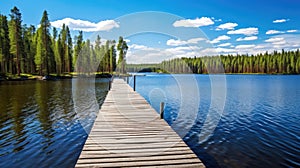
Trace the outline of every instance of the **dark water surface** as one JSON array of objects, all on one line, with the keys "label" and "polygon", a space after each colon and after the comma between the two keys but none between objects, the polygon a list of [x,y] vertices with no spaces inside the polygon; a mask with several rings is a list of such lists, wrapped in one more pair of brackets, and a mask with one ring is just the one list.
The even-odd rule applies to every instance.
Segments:
[{"label": "dark water surface", "polygon": [[[150,102],[155,109],[159,112],[159,102],[163,101],[166,103],[165,112],[165,119],[170,124],[192,149],[205,164],[208,167],[260,167],[264,168],[269,167],[300,167],[300,76],[262,75],[224,75],[226,82],[219,80],[218,76],[198,75],[161,75],[149,74],[145,76],[138,76],[136,88],[138,92]],[[184,81],[191,83],[196,82],[197,87],[193,88],[194,84],[186,85]],[[204,139],[201,137],[202,133],[211,133]],[[192,110],[197,107],[197,115],[193,115]],[[181,133],[186,128],[190,131]],[[225,99],[221,99],[223,94],[225,94]],[[212,101],[218,101],[213,105]],[[182,99],[186,99],[190,97],[188,101]],[[184,117],[184,113],[189,114]],[[204,126],[206,121],[207,126]]]},{"label": "dark water surface", "polygon": [[[90,91],[95,93],[98,104],[102,104],[107,92],[107,83],[96,80],[82,82],[78,82],[70,80],[63,80],[59,81],[42,81],[0,82],[0,168],[9,167],[62,167],[74,167],[85,141],[87,134],[82,125],[88,126],[93,123],[94,118],[89,116],[90,112],[85,118],[81,113],[82,120],[79,120],[74,108],[74,94],[82,91],[86,92]],[[81,98],[83,100],[89,100],[89,96]],[[75,82],[77,87],[73,87]]]}]

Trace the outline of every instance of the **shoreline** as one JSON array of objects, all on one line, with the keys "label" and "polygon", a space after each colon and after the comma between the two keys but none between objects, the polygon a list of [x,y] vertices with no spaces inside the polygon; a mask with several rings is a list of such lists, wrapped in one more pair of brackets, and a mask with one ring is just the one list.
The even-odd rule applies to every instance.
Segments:
[{"label": "shoreline", "polygon": [[110,78],[114,75],[108,73],[105,73],[101,74],[72,74],[58,75],[54,75],[52,74],[43,76],[31,74],[22,74],[19,76],[7,74],[3,75],[0,75],[0,82],[3,81],[27,81],[38,80],[53,81],[58,80],[71,79],[80,77],[87,78],[91,77],[98,78]]},{"label": "shoreline", "polygon": [[[123,76],[109,73],[104,73],[102,74],[76,74],[56,75],[48,75],[42,76],[30,74],[23,74],[19,76],[7,75],[0,75],[0,82],[3,81],[27,81],[38,80],[53,81],[58,80],[71,79],[80,77],[84,78],[88,78],[92,77],[97,78],[112,78],[114,75],[119,76]],[[300,74],[296,74],[278,73],[274,73],[270,74],[266,73],[204,73],[200,74],[196,73],[172,73],[174,75],[259,75],[278,76],[278,75],[285,76],[296,75],[300,75]],[[153,74],[166,75],[170,75],[171,73],[160,73],[152,72]],[[128,73],[134,73],[139,74],[139,72],[130,72]],[[128,75],[131,76],[130,74]]]}]

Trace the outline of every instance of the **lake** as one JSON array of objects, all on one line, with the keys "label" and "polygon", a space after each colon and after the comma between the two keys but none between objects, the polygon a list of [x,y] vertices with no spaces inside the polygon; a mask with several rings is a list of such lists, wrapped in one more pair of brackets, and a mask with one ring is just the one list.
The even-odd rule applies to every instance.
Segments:
[{"label": "lake", "polygon": [[[47,81],[28,81],[0,82],[0,168],[11,167],[66,167],[74,167],[88,134],[87,133],[85,127],[90,127],[96,117],[92,115],[98,111],[98,109],[91,108],[90,97],[86,95],[95,95],[97,103],[101,105],[104,100],[108,89],[107,81],[97,80],[85,80],[81,81],[73,80]],[[89,103],[86,105],[76,100],[81,96],[83,96],[82,100]],[[80,105],[87,110],[87,114],[81,112],[85,110],[75,108]]]},{"label": "lake", "polygon": [[[154,108],[159,112],[159,102],[165,102],[165,119],[172,127],[184,140],[205,164],[208,167],[300,167],[300,76],[267,75],[163,75],[148,74],[147,76],[137,76],[136,86],[136,90],[151,103]],[[129,83],[133,84],[132,79]],[[186,112],[188,115],[184,116]]]},{"label": "lake", "polygon": [[[151,74],[144,76],[137,76],[136,89],[158,112],[160,102],[165,102],[165,119],[184,140],[204,163],[208,167],[300,167],[300,161],[300,76],[264,75],[176,75]],[[80,153],[90,128],[96,116],[98,110],[106,96],[108,86],[107,81],[98,79],[94,80],[78,80],[5,82],[0,82],[0,167],[73,167]],[[134,81],[130,79],[131,87]]]}]

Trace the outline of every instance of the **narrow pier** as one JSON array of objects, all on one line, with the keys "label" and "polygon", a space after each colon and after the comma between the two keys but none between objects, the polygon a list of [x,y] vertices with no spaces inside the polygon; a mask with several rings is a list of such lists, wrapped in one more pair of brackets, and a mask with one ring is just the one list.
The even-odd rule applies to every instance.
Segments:
[{"label": "narrow pier", "polygon": [[205,167],[201,161],[177,134],[173,130],[148,103],[148,102],[121,79],[114,79],[111,89],[108,93],[90,133],[75,167],[170,167]]}]

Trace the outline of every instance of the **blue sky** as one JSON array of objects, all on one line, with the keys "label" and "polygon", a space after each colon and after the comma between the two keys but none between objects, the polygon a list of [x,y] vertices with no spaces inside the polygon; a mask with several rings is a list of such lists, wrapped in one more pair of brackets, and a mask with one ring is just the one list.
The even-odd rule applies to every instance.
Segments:
[{"label": "blue sky", "polygon": [[232,0],[157,0],[146,1],[142,0],[134,1],[106,0],[47,0],[43,1],[29,0],[5,0],[0,3],[0,13],[8,15],[12,6],[17,6],[20,10],[22,14],[23,23],[29,24],[38,25],[43,11],[47,10],[53,27],[60,27],[62,23],[66,23],[72,30],[74,36],[79,29],[84,31],[85,38],[94,39],[98,34],[104,39],[116,39],[120,34],[128,40],[128,44],[130,48],[127,59],[129,63],[153,63],[172,58],[185,56],[190,57],[196,56],[226,54],[241,54],[245,53],[254,54],[261,52],[279,50],[283,48],[287,50],[292,50],[300,48],[300,1],[296,0],[254,0],[250,1]]}]

